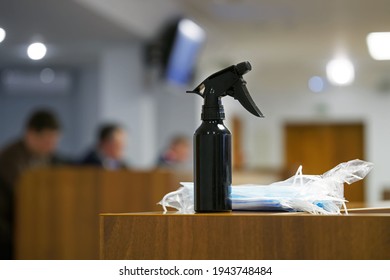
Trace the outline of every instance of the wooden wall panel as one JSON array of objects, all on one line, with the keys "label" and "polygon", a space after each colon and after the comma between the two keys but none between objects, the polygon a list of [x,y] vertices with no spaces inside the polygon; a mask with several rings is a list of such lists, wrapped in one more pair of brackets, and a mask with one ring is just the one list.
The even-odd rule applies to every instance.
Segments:
[{"label": "wooden wall panel", "polygon": [[112,213],[127,212],[136,212],[161,210],[161,206],[155,205],[166,193],[177,189],[178,184],[170,172],[157,170],[137,172],[133,171],[122,171],[112,172],[94,168],[74,168],[65,167],[49,169],[32,170],[24,174],[17,189],[16,200],[16,227],[15,231],[16,255],[17,259],[99,259],[99,225],[98,214],[104,212]]}]

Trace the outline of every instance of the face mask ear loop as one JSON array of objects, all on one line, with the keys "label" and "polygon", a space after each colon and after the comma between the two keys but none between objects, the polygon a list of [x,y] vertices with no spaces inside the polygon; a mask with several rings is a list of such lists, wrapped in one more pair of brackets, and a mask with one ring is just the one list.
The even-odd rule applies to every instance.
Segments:
[{"label": "face mask ear loop", "polygon": [[303,175],[302,170],[303,168],[301,164],[298,169],[299,173],[301,188],[303,185]]},{"label": "face mask ear loop", "polygon": [[348,215],[348,212],[347,207],[345,201],[343,201],[343,207],[345,211],[345,215]]},{"label": "face mask ear loop", "polygon": [[165,195],[162,200],[161,203],[164,210],[164,214],[166,214],[168,211],[166,207],[166,203],[167,205],[166,201],[169,197],[177,194],[182,190],[180,188],[179,190],[171,192]]},{"label": "face mask ear loop", "polygon": [[297,170],[297,171],[294,176],[293,185],[297,184],[296,183],[297,178],[299,177],[300,181],[300,185],[303,186],[303,180],[302,169],[302,165],[300,165]]}]

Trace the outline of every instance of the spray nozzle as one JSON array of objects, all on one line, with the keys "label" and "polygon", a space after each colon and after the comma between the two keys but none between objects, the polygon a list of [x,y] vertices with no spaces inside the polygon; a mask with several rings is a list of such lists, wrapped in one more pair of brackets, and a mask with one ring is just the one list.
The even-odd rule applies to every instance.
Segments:
[{"label": "spray nozzle", "polygon": [[254,102],[250,95],[246,86],[246,81],[241,77],[252,69],[250,62],[243,62],[236,65],[233,65],[211,75],[207,78],[192,91],[187,91],[187,93],[194,93],[203,97],[205,101],[204,102],[202,114],[202,120],[215,120],[224,119],[224,111],[221,102],[221,97],[228,95],[238,100],[243,107],[256,116],[263,117],[263,115]]},{"label": "spray nozzle", "polygon": [[248,62],[244,62],[237,64],[236,67],[238,74],[242,76],[243,75],[247,73],[252,70],[251,64]]}]

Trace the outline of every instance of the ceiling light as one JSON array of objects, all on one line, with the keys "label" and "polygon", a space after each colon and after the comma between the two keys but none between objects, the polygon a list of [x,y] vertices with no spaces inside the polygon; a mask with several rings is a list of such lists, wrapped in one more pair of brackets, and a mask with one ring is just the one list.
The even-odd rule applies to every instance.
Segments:
[{"label": "ceiling light", "polygon": [[340,58],[332,60],[327,64],[326,69],[327,76],[330,82],[334,85],[348,85],[352,83],[354,79],[354,67],[352,63],[352,62],[347,59],[343,58]]},{"label": "ceiling light", "polygon": [[5,39],[6,35],[6,33],[4,29],[0,27],[0,43]]},{"label": "ceiling light", "polygon": [[310,78],[308,82],[308,86],[311,91],[317,93],[322,92],[324,89],[325,84],[323,79],[321,77],[317,76],[314,76]]},{"label": "ceiling light", "polygon": [[366,38],[366,40],[368,47],[369,52],[372,58],[376,60],[390,60],[390,32],[376,32],[372,33],[369,33]]},{"label": "ceiling light", "polygon": [[49,68],[44,68],[40,73],[40,78],[41,82],[45,84],[49,84],[53,82],[55,79],[55,73],[53,69]]},{"label": "ceiling light", "polygon": [[205,37],[205,33],[204,31],[199,25],[192,21],[188,19],[182,19],[179,23],[178,27],[181,32],[188,37],[194,41],[199,42],[203,41]]},{"label": "ceiling light", "polygon": [[38,42],[30,44],[27,50],[27,53],[30,59],[35,60],[39,60],[43,58],[46,54],[47,50],[46,46],[43,43]]}]

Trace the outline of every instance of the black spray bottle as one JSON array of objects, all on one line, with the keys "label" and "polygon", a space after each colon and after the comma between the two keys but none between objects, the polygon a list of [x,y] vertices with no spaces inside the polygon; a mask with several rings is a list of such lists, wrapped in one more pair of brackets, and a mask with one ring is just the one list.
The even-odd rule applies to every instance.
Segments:
[{"label": "black spray bottle", "polygon": [[252,99],[246,87],[246,83],[242,76],[251,70],[251,66],[249,62],[243,62],[224,69],[211,75],[192,91],[186,92],[197,94],[204,98],[204,103],[201,116],[202,122],[201,126],[197,129],[194,135],[194,208],[196,212],[223,212],[232,210],[230,196],[232,180],[231,147],[231,132],[222,124],[225,118],[223,106],[221,102],[221,97],[228,95],[238,100],[244,108],[256,116],[264,117]]}]

